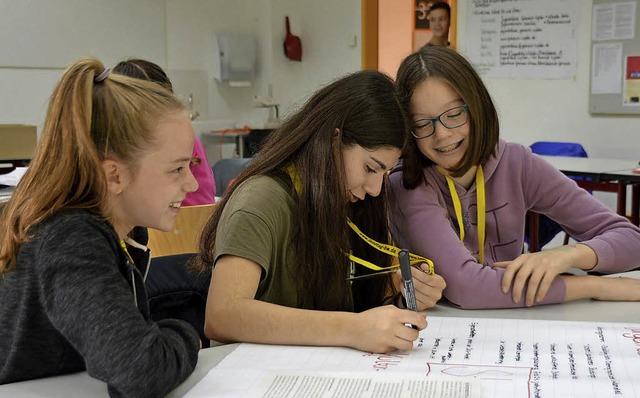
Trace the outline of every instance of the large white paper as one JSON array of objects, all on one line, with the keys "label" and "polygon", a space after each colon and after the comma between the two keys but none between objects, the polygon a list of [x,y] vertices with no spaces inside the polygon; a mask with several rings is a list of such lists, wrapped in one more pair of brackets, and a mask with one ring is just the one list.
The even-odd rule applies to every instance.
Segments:
[{"label": "large white paper", "polygon": [[427,380],[438,380],[443,377],[458,379],[464,384],[470,378],[482,383],[482,397],[528,398],[543,397],[640,397],[640,324],[634,324],[474,318],[428,317],[429,327],[422,331],[411,352],[397,352],[385,355],[365,353],[348,348],[279,346],[248,344],[242,344],[204,377],[186,396],[192,397],[261,396],[266,380],[273,380],[273,374],[284,376],[302,371],[328,377],[366,376],[372,379],[382,376],[386,378],[421,377]]},{"label": "large white paper", "polygon": [[468,2],[466,20],[466,31],[475,33],[465,36],[465,54],[480,74],[492,78],[531,79],[572,79],[577,72],[578,22],[578,0],[560,0],[539,2],[539,0],[473,0]]}]

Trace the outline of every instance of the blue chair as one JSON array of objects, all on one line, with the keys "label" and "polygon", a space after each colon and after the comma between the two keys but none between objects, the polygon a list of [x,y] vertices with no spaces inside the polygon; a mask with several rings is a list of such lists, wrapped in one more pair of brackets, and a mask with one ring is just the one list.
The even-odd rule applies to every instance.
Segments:
[{"label": "blue chair", "polygon": [[216,195],[221,197],[228,186],[240,173],[253,158],[225,158],[217,161],[212,167],[213,172],[216,185]]},{"label": "blue chair", "polygon": [[553,142],[539,141],[541,142],[536,142],[530,145],[532,152],[541,155],[557,156],[580,157],[584,158],[588,157],[587,153],[581,144],[577,143],[563,142]]},{"label": "blue chair", "polygon": [[[558,234],[564,230],[558,223],[543,215],[530,214],[527,220],[527,225],[525,228],[525,242],[529,245],[530,251],[537,251],[552,240]],[[540,141],[530,145],[532,152],[540,155],[555,156],[581,157],[585,158],[589,156],[581,144],[569,142],[556,142]],[[569,235],[565,232],[564,245],[568,244]],[[537,222],[530,218],[538,216]]]}]

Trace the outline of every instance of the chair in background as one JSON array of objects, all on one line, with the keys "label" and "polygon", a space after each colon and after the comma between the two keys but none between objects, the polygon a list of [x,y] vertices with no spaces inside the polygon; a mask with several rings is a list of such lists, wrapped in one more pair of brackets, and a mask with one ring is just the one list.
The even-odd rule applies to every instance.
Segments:
[{"label": "chair in background", "polygon": [[199,236],[205,223],[213,211],[215,204],[210,205],[186,206],[181,208],[176,218],[176,222],[172,230],[165,232],[149,228],[148,230],[149,238],[148,246],[151,250],[151,256],[156,257],[176,254],[189,253],[196,253]]},{"label": "chair in background", "polygon": [[[526,222],[525,233],[525,241],[529,247],[529,252],[535,252],[540,250],[543,246],[547,244],[559,233],[564,229],[556,222],[546,216],[538,214],[533,212],[529,212]],[[581,157],[585,158],[589,156],[581,144],[568,142],[556,142],[540,141],[530,145],[532,152],[540,155],[555,156]],[[565,232],[563,244],[568,244],[569,239],[569,235]]]},{"label": "chair in background", "polygon": [[211,214],[215,205],[210,205],[190,206],[182,207],[176,218],[176,222],[172,230],[164,232],[149,228],[148,232],[149,238],[148,247],[150,248],[152,257],[145,283],[148,295],[149,309],[153,320],[170,319],[179,319],[189,322],[199,333],[203,347],[210,347],[210,342],[204,334],[204,328],[206,304],[211,271],[200,273],[189,271],[189,262],[198,250],[198,240],[205,223]]},{"label": "chair in background", "polygon": [[536,142],[530,145],[532,152],[541,155],[557,156],[578,157],[586,158],[588,156],[586,151],[581,144],[568,142],[557,142],[539,141],[541,142]]},{"label": "chair in background", "polygon": [[216,196],[222,196],[229,185],[240,173],[253,158],[225,158],[217,161],[212,167],[213,172],[216,183]]}]

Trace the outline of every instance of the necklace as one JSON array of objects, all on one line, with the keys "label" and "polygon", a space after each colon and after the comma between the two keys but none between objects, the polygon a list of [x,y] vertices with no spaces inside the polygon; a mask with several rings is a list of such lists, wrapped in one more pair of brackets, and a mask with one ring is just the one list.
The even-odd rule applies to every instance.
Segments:
[{"label": "necklace", "polygon": [[[365,234],[349,219],[346,220],[350,228],[364,241],[371,246],[379,251],[396,257],[401,250],[395,246],[378,242]],[[355,262],[375,271],[381,271],[399,268],[398,264],[387,267],[380,267],[372,263],[351,254],[346,254],[351,261]],[[299,175],[294,165],[291,163],[286,166],[285,170],[291,179],[297,194],[300,195],[302,188],[302,183]],[[411,253],[410,254],[410,261],[411,265],[422,263],[426,263],[429,267],[428,274],[434,274],[434,265],[432,261],[424,257]]]}]

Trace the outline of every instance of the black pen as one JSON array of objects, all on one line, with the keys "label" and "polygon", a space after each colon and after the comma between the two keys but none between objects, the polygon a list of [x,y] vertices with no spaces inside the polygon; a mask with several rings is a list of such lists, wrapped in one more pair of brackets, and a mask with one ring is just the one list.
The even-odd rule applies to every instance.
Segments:
[{"label": "black pen", "polygon": [[399,252],[398,257],[400,265],[401,273],[405,291],[405,297],[408,309],[415,311],[417,311],[417,305],[416,301],[415,292],[411,270],[411,265],[410,263],[409,252],[404,249]]}]

